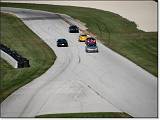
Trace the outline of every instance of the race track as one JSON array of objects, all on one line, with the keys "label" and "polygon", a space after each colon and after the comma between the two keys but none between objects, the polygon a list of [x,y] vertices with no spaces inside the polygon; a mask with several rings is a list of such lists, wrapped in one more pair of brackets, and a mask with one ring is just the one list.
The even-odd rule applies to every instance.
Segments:
[{"label": "race track", "polygon": [[[86,53],[84,43],[78,42],[78,38],[79,34],[75,33],[68,33],[69,24],[63,20],[57,14],[40,11],[23,9],[13,8],[2,8],[2,12],[8,12],[16,15],[35,33],[45,42],[51,47],[56,54],[57,58],[54,64],[48,71],[38,78],[11,94],[6,100],[2,102],[1,107],[1,117],[32,117],[43,114],[64,113],[87,112],[125,112],[129,114],[134,117],[157,117],[157,78],[152,75],[144,70],[125,58],[114,52],[98,42],[99,53]],[[58,48],[56,45],[56,40],[59,38],[66,38],[69,43],[69,48]]]}]

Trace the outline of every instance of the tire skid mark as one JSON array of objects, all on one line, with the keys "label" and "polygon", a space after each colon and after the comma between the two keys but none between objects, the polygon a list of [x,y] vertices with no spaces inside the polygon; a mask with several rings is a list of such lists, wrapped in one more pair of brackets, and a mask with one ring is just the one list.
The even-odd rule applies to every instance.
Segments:
[{"label": "tire skid mark", "polygon": [[[20,114],[19,117],[22,117],[25,112],[30,105],[32,100],[34,99],[34,96],[35,98],[37,94],[41,92],[42,89],[43,91],[42,87],[43,88],[52,83],[53,81],[54,83],[54,80],[58,78],[64,71],[65,73],[65,71],[68,67],[70,63],[70,59],[69,61],[64,68],[60,71],[59,72],[57,75],[55,75],[54,79],[53,79],[42,85],[38,88],[37,89],[34,93],[30,99],[27,103],[23,110]],[[67,63],[65,62],[64,62],[63,63]],[[64,66],[63,64],[61,65]]]},{"label": "tire skid mark", "polygon": [[[40,108],[40,109],[36,114],[40,113],[43,108],[47,103],[47,102],[51,96],[49,95],[48,94],[47,101],[45,101],[41,107]],[[58,90],[63,89],[63,88],[64,87],[59,85]],[[73,80],[68,81],[66,80],[62,83],[64,84],[69,82]],[[66,70],[62,72],[59,74],[64,74],[62,73],[68,70]],[[71,59],[70,62],[71,65],[72,62],[71,61],[74,59]],[[54,91],[54,94],[56,94],[56,91]],[[70,67],[65,68],[68,69]],[[60,76],[61,75],[57,76],[60,77]],[[72,58],[72,57],[71,56],[71,58]],[[68,64],[68,66],[69,66],[69,65]],[[75,67],[76,67],[76,66],[75,65]],[[73,69],[74,69],[74,68],[73,67]],[[71,71],[71,70],[70,69],[70,71]],[[46,87],[47,87],[47,86],[46,85]],[[52,89],[52,86],[51,87]]]},{"label": "tire skid mark", "polygon": [[[95,89],[92,87],[91,86],[91,85],[87,84],[89,83],[86,83],[80,79],[81,77],[79,74],[75,73],[78,81],[80,81],[83,85],[87,87],[92,91],[98,96],[102,99],[106,101],[108,103],[109,103],[120,111],[124,112],[125,111],[120,108],[116,106],[105,97],[102,95],[100,94],[102,93],[100,93]],[[89,80],[89,77],[88,78]]]},{"label": "tire skid mark", "polygon": [[[77,44],[75,48],[78,50],[75,55],[72,51],[73,51],[75,50],[70,50],[69,54],[70,52],[69,56],[70,55],[72,56],[68,57],[73,59],[70,59],[70,67],[73,62],[73,64],[75,64],[72,69],[71,71],[71,68],[70,70],[68,65],[67,69],[69,69],[70,72],[70,73],[74,73],[74,69],[78,66],[77,65],[80,61],[80,56],[78,56],[78,61],[74,59],[77,59],[77,55],[79,55],[79,52]],[[47,101],[44,102],[40,109],[36,114],[40,113],[43,108],[47,103],[47,102],[51,96],[49,95],[48,94]],[[71,81],[64,81],[63,85],[64,84],[72,81],[74,80],[69,80]],[[63,89],[63,86],[59,86],[58,90]],[[82,102],[81,104],[79,100],[80,106],[82,110]],[[74,44],[74,42],[72,41],[69,42],[72,44]],[[54,94],[56,94],[56,91],[54,91]],[[72,47],[69,49],[74,49]],[[59,73],[62,74],[64,73]],[[51,87],[50,90],[52,87],[51,85]],[[67,71],[66,69],[65,71]],[[60,78],[60,75],[59,76]]]},{"label": "tire skid mark", "polygon": [[[38,88],[37,89],[34,93],[30,99],[27,103],[23,110],[20,114],[20,117],[22,117],[25,112],[30,105],[32,100],[37,96],[35,95],[41,92],[39,91],[43,90],[41,89],[45,87],[44,86],[46,86],[52,83],[53,82],[55,82],[52,80],[54,80],[61,76],[62,73],[66,71],[67,68],[68,70],[68,67],[71,63],[71,59],[69,58],[70,59],[66,59],[69,57],[65,56],[67,58],[63,59],[62,65],[61,63],[62,68],[65,64],[65,67],[60,71],[59,72],[54,78],[48,82],[44,84],[43,85],[43,86],[41,86]],[[67,63],[66,60],[69,60]]]},{"label": "tire skid mark", "polygon": [[81,61],[81,59],[79,55],[78,57],[78,63],[82,62]]},{"label": "tire skid mark", "polygon": [[89,85],[87,85],[88,87],[89,88],[94,92],[100,97],[112,105],[116,108],[120,110],[121,111],[125,111],[121,109],[116,106],[111,102],[108,100],[102,95],[97,91]]}]

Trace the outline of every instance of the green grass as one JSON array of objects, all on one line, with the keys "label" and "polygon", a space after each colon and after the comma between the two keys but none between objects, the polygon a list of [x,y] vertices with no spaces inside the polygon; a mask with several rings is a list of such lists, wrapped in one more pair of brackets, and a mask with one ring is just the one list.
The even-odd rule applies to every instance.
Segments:
[{"label": "green grass", "polygon": [[110,47],[114,50],[118,52],[122,55],[126,57],[132,61],[137,64],[151,73],[156,76],[158,75],[158,46],[157,33],[151,32],[147,33],[143,32],[139,34],[125,34],[117,35],[119,34],[114,35],[114,33],[111,37],[112,41],[110,45]]},{"label": "green grass", "polygon": [[85,23],[89,29],[90,32],[94,33],[97,37],[99,39],[107,46],[118,53],[126,57],[149,72],[156,76],[158,76],[158,39],[157,32],[144,32],[136,28],[136,24],[116,14],[106,11],[88,8],[74,7],[67,6],[49,5],[32,4],[14,3],[1,3],[1,6],[12,7],[25,8],[41,10],[52,12],[56,12],[66,14]]},{"label": "green grass", "polygon": [[1,58],[0,57],[0,61],[1,65],[0,63],[0,69],[5,69],[10,70],[14,69],[11,65]]},{"label": "green grass", "polygon": [[123,112],[90,112],[88,113],[71,113],[57,114],[48,114],[44,115],[36,116],[36,118],[131,118],[133,117],[128,114]]},{"label": "green grass", "polygon": [[0,18],[1,22],[1,32],[0,30],[1,36],[1,43],[6,45],[10,48],[17,51],[19,54],[29,59],[31,67],[27,68],[15,69],[13,68],[9,65],[5,61],[1,59],[0,76],[1,74],[1,83],[0,94],[1,102],[9,95],[14,91],[22,86],[26,84],[35,78],[36,78],[46,71],[49,67],[53,64],[56,57],[53,51],[36,35],[27,27],[25,26],[21,20],[16,17],[12,15],[2,13]]}]

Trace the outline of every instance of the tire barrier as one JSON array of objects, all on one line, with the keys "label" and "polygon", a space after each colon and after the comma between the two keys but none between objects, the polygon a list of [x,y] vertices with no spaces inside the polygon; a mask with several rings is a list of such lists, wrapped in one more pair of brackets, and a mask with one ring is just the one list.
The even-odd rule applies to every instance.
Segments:
[{"label": "tire barrier", "polygon": [[[0,50],[2,51],[1,54],[2,57],[8,57],[3,59],[7,60],[7,62],[8,62],[15,68],[19,68],[30,67],[29,60],[26,59],[28,58],[25,58],[18,54],[16,51],[12,50],[6,46],[2,44],[0,44]],[[7,55],[5,55],[6,52]],[[16,64],[18,65],[15,65]]]}]

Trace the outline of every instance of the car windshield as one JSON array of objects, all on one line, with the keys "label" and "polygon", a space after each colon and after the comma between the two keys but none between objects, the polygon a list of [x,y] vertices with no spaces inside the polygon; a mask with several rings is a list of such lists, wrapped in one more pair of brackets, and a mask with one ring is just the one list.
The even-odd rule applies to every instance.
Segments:
[{"label": "car windshield", "polygon": [[96,40],[93,38],[87,38],[87,40]]},{"label": "car windshield", "polygon": [[77,28],[77,26],[70,26],[70,28]]},{"label": "car windshield", "polygon": [[86,46],[91,47],[96,47],[96,44],[89,44]]},{"label": "car windshield", "polygon": [[63,42],[63,43],[67,41],[64,39],[59,39],[58,42]]}]

